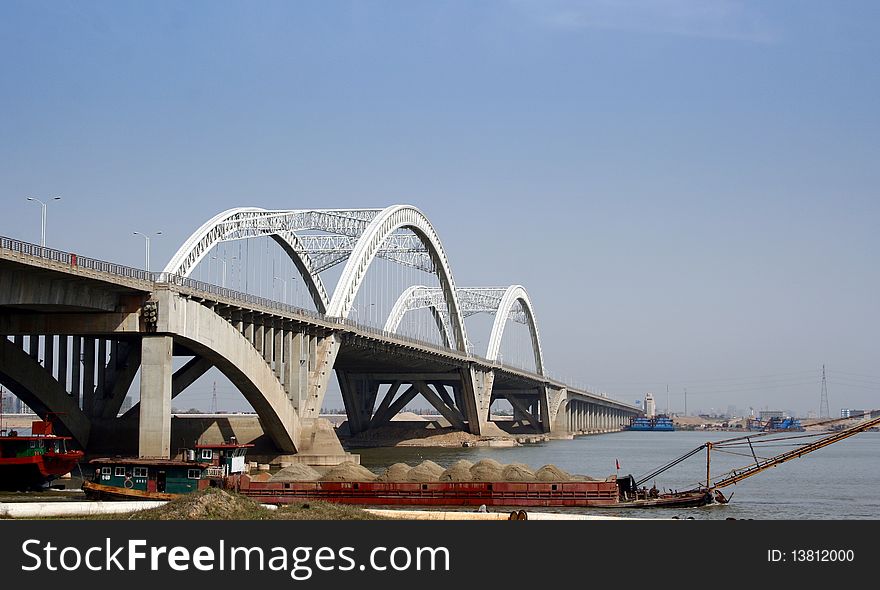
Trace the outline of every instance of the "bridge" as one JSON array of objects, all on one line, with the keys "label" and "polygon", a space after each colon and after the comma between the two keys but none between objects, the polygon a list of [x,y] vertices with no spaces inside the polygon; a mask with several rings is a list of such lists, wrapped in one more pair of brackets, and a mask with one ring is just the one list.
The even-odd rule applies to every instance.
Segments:
[{"label": "bridge", "polygon": [[[352,435],[383,426],[419,395],[456,429],[480,435],[497,432],[500,424],[491,420],[490,407],[498,400],[508,400],[514,417],[504,428],[561,437],[619,430],[641,409],[551,378],[546,372],[535,310],[524,286],[460,287],[455,284],[449,260],[434,227],[419,209],[404,204],[380,209],[330,210],[270,210],[243,207],[225,211],[204,222],[181,246],[161,272],[151,272],[7,238],[0,239],[0,381],[40,415],[51,415],[86,450],[114,449],[128,424],[136,421],[137,451],[141,457],[167,457],[173,455],[171,401],[212,368],[219,370],[255,409],[262,432],[281,456],[302,457],[319,453],[319,416],[333,372],[338,382]],[[530,366],[515,366],[501,355],[505,332],[517,323],[527,329]],[[310,307],[292,304],[283,278],[284,297],[276,297],[277,262],[281,257],[296,273]],[[480,314],[493,318],[485,354],[478,355],[466,329],[465,318]],[[238,258],[238,282],[272,280],[272,296],[227,287],[227,264]],[[380,275],[368,290],[368,270],[380,266],[419,274],[406,288],[396,288],[398,281]],[[139,374],[139,404],[121,414],[122,403]],[[410,318],[420,314],[432,327],[409,335],[402,329]],[[277,254],[244,255],[240,245],[256,240]],[[378,325],[362,319],[377,308],[387,306]],[[324,284],[330,268],[339,274],[332,293]],[[273,271],[257,278],[257,268],[272,258]],[[213,270],[212,281],[194,278],[207,267]],[[240,256],[230,257],[223,249],[237,243]]]}]

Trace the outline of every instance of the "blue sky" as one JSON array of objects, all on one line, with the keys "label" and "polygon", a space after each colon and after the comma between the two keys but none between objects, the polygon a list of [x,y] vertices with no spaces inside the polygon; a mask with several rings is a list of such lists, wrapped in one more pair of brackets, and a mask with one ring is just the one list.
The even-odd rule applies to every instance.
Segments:
[{"label": "blue sky", "polygon": [[64,197],[48,209],[48,245],[134,265],[143,263],[143,242],[132,231],[164,231],[152,243],[153,266],[163,265],[189,233],[215,212],[238,205],[286,208],[383,206],[403,202],[422,207],[441,235],[459,285],[525,284],[536,306],[549,370],[630,401],[670,384],[676,410],[687,386],[689,408],[766,407],[818,411],[818,368],[827,364],[831,407],[880,407],[878,353],[878,149],[880,81],[880,4],[868,1],[586,0],[467,2],[3,2],[0,6],[0,234],[39,241],[39,210],[24,197]]}]

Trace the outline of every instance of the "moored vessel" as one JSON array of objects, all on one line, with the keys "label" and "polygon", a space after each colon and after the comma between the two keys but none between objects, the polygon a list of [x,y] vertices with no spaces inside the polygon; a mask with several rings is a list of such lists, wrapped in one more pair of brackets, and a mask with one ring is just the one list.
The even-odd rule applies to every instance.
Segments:
[{"label": "moored vessel", "polygon": [[31,435],[19,435],[17,431],[10,430],[0,438],[0,489],[21,491],[45,488],[56,478],[71,472],[85,454],[81,451],[68,448],[72,437],[54,435],[51,421],[37,420],[32,423]]},{"label": "moored vessel", "polygon": [[640,416],[631,418],[627,430],[634,431],[675,431],[673,419],[665,415],[662,414],[650,417]]},{"label": "moored vessel", "polygon": [[88,463],[87,478],[82,484],[82,488],[87,497],[94,499],[171,500],[189,493],[211,487],[238,489],[241,475],[246,471],[244,459],[246,450],[254,445],[233,442],[217,444],[198,444],[185,452],[183,459],[152,459],[125,457],[110,457],[93,459]]}]

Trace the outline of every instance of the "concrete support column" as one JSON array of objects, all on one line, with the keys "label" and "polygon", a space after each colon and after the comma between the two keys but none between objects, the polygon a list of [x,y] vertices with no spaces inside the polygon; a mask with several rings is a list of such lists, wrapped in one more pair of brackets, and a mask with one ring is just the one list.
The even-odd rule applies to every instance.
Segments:
[{"label": "concrete support column", "polygon": [[172,363],[173,339],[169,336],[145,336],[142,340],[141,381],[140,392],[139,456],[143,458],[170,458],[171,448],[170,442],[171,434],[171,401],[173,368]]},{"label": "concrete support column", "polygon": [[309,386],[308,346],[306,340],[307,337],[302,333],[298,333],[294,335],[292,353],[291,357],[295,376],[292,386],[297,393],[297,402],[294,404],[300,409],[308,396]]},{"label": "concrete support column", "polygon": [[313,371],[317,370],[317,358],[318,338],[314,336],[308,336],[308,370]]},{"label": "concrete support column", "polygon": [[105,367],[107,363],[107,341],[103,338],[98,339],[98,350],[96,362],[97,372],[97,376],[96,393],[95,397],[99,398],[103,398],[105,394],[105,381],[106,377],[105,372]]},{"label": "concrete support column", "polygon": [[78,336],[73,336],[72,349],[72,365],[71,370],[72,374],[71,381],[71,395],[75,398],[77,407],[80,405],[81,397],[81,352],[82,338]]},{"label": "concrete support column", "polygon": [[253,339],[253,343],[258,353],[263,354],[265,342],[265,326],[261,323],[255,326],[254,330]]},{"label": "concrete support column", "polygon": [[44,353],[43,358],[44,360],[43,365],[45,369],[49,374],[54,376],[54,341],[55,335],[49,334],[45,336],[44,343]]},{"label": "concrete support column", "polygon": [[68,368],[68,335],[59,335],[58,348],[57,380],[58,380],[66,391],[69,391],[67,378]]},{"label": "concrete support column", "polygon": [[92,416],[94,407],[95,387],[95,347],[96,339],[92,337],[85,337],[83,340],[83,373],[82,396],[82,409],[87,416]]},{"label": "concrete support column", "polygon": [[494,382],[494,373],[490,371],[486,372],[480,371],[471,366],[460,371],[462,379],[462,388],[461,397],[463,402],[462,413],[467,421],[469,432],[473,434],[481,434],[489,420],[490,407]]},{"label": "concrete support column", "polygon": [[273,365],[272,365],[276,376],[281,380],[283,371],[283,361],[284,331],[282,326],[279,324],[273,327],[273,332],[274,342],[272,347]]},{"label": "concrete support column", "polygon": [[296,374],[294,361],[292,357],[293,339],[294,336],[291,330],[287,329],[283,331],[282,344],[282,373],[281,377],[284,388],[295,407],[297,407],[298,397],[295,395],[296,391],[293,386],[294,379]]}]

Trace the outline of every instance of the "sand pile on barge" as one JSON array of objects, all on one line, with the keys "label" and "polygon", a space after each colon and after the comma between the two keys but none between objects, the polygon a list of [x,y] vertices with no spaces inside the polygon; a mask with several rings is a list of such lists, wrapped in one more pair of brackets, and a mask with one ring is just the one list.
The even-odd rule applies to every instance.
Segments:
[{"label": "sand pile on barge", "polygon": [[549,482],[597,481],[589,476],[572,475],[553,464],[544,465],[534,472],[528,465],[521,463],[503,464],[495,460],[486,458],[475,463],[465,460],[459,460],[445,469],[433,461],[426,460],[414,467],[402,462],[396,463],[388,467],[378,476],[363,466],[348,462],[336,466],[323,476],[312,479],[281,479],[277,476],[290,469],[292,474],[287,477],[310,477],[309,472],[311,468],[299,469],[286,468],[274,476],[273,481],[345,481],[349,482],[368,481],[403,483],[458,482]]},{"label": "sand pile on barge", "polygon": [[426,460],[421,463],[409,471],[406,479],[411,482],[435,482],[439,480],[440,475],[444,473],[444,468],[433,461]]},{"label": "sand pile on barge", "polygon": [[333,468],[320,478],[320,481],[336,481],[349,482],[372,481],[378,477],[368,469],[352,462],[343,462]]},{"label": "sand pile on barge", "polygon": [[450,466],[440,474],[438,481],[444,482],[455,481],[472,481],[472,478],[470,470],[473,466],[472,462],[465,460],[459,460]]},{"label": "sand pile on barge", "polygon": [[480,482],[493,481],[501,481],[502,473],[504,466],[500,463],[492,459],[481,459],[472,466],[470,470],[472,481]]},{"label": "sand pile on barge", "polygon": [[520,463],[514,463],[503,466],[501,477],[503,481],[513,482],[526,481],[536,481],[536,476],[527,465]]},{"label": "sand pile on barge", "polygon": [[388,467],[383,473],[378,476],[377,481],[384,482],[405,482],[408,478],[408,474],[412,467],[405,463],[395,463]]},{"label": "sand pile on barge", "polygon": [[573,477],[569,473],[552,464],[548,464],[541,467],[535,472],[535,476],[538,481],[548,482],[571,481]]},{"label": "sand pile on barge", "polygon": [[294,482],[305,482],[316,481],[320,478],[320,474],[315,469],[305,464],[295,463],[282,469],[270,477],[267,481]]}]

